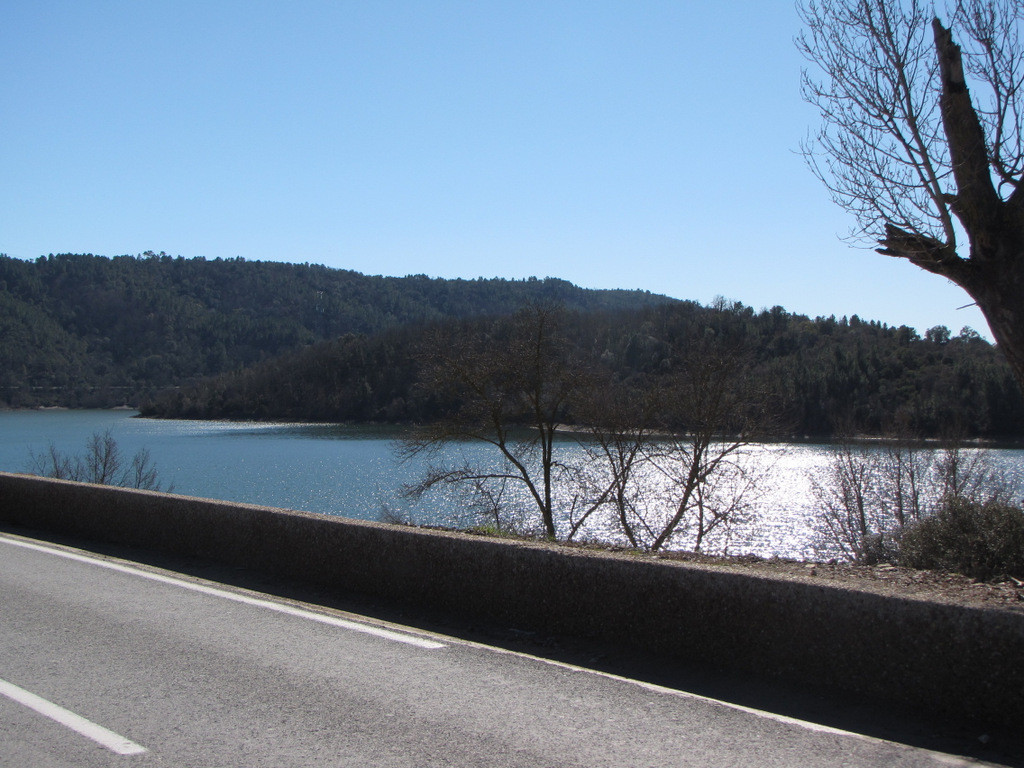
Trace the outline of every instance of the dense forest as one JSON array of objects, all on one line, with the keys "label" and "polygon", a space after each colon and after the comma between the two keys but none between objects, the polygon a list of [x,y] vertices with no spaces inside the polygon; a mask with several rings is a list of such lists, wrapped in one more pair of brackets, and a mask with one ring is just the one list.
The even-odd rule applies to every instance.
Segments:
[{"label": "dense forest", "polygon": [[844,431],[882,433],[899,426],[927,436],[952,429],[971,436],[1010,437],[1024,436],[1024,402],[998,350],[970,330],[931,329],[922,337],[912,329],[852,318],[808,318],[777,307],[762,311],[723,301],[709,307],[643,292],[584,290],[562,280],[440,280],[420,275],[401,278],[375,277],[315,265],[195,259],[148,254],[110,258],[63,254],[25,262],[0,255],[0,406],[142,407],[147,414],[172,417],[381,422],[422,422],[443,416],[444,405],[421,385],[421,354],[430,335],[455,325],[461,333],[502,335],[501,326],[513,312],[528,304],[563,307],[562,333],[576,366],[603,374],[640,393],[680,371],[680,361],[698,338],[716,348],[742,349],[744,376],[757,383],[780,434],[819,436]]},{"label": "dense forest", "polygon": [[142,402],[167,389],[255,364],[318,342],[350,334],[371,335],[394,327],[482,313],[507,313],[529,301],[549,301],[584,310],[635,308],[672,300],[640,291],[586,290],[556,279],[513,281],[500,279],[442,280],[421,275],[398,278],[371,276],[309,264],[193,259],[148,253],[141,257],[121,256],[113,258],[65,254],[24,261],[0,255],[0,407],[105,407]]},{"label": "dense forest", "polygon": [[[770,409],[775,434],[821,436],[842,432],[879,434],[902,431],[930,437],[946,434],[1009,438],[1024,434],[1024,403],[1008,368],[995,349],[968,328],[955,336],[943,327],[932,329],[922,338],[912,329],[861,321],[858,317],[810,319],[778,308],[757,312],[738,303],[704,307],[688,301],[638,309],[565,312],[560,330],[574,365],[631,388],[638,398],[660,382],[685,373],[687,352],[698,342],[707,349],[726,349],[742,357],[742,376],[755,384],[762,397],[757,406]],[[445,416],[445,407],[421,381],[422,353],[443,324],[397,327],[375,335],[347,335],[179,390],[145,407],[149,415],[200,418],[242,418],[337,421],[424,422]],[[499,356],[510,318],[482,317],[460,322],[457,333],[492,340]]]}]

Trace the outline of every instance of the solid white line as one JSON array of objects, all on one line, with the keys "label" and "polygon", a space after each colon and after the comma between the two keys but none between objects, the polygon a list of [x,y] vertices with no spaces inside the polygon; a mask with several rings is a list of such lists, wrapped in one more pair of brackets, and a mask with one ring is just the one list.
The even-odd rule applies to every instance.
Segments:
[{"label": "solid white line", "polygon": [[9,698],[45,716],[90,739],[111,751],[121,755],[131,755],[145,753],[147,749],[118,734],[90,721],[83,717],[4,680],[0,679],[0,694]]},{"label": "solid white line", "polygon": [[[678,698],[699,701],[809,731],[868,742],[882,743],[928,755],[936,764],[962,767],[978,765],[975,761],[932,750],[915,747],[888,740],[750,707],[689,692],[539,656],[462,639],[448,637],[449,643],[532,660],[547,665],[571,671],[600,677],[639,687],[653,692]],[[66,551],[12,538],[0,533],[0,541],[100,566],[201,592],[207,593],[336,626],[377,635],[424,648],[437,649],[446,647],[445,643],[428,640],[350,621],[205,586]]]},{"label": "solid white line", "polygon": [[1,542],[73,560],[189,590],[344,629],[363,633],[429,650],[440,649],[446,647],[444,643],[404,633],[308,610],[289,605],[255,597],[136,568],[122,564],[0,535]]},{"label": "solid white line", "polygon": [[878,744],[884,744],[919,754],[925,754],[938,765],[966,768],[979,765],[977,761],[925,748],[917,747],[793,717],[730,702],[679,689],[672,688],[607,672],[514,650],[497,647],[452,637],[451,642],[492,652],[531,660],[568,671],[599,677],[634,686],[656,693],[682,699],[690,700],[744,713],[752,716],[809,731]]}]

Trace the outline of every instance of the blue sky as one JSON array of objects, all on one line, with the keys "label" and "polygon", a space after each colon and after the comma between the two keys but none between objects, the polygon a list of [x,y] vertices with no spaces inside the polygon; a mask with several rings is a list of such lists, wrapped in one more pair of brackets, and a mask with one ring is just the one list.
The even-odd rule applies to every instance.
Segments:
[{"label": "blue sky", "polygon": [[805,315],[852,315],[925,329],[937,324],[989,332],[962,290],[913,266],[842,242],[853,220],[832,204],[796,151],[818,118],[798,96],[802,60],[792,42],[801,27],[792,3],[721,0],[715,3],[580,0],[312,2],[150,0],[139,2],[0,0],[0,252],[25,260],[50,253],[138,254],[151,249],[177,255],[320,263],[372,274],[454,277],[560,277],[586,287],[643,289],[706,303],[720,295],[759,308],[777,305]]}]

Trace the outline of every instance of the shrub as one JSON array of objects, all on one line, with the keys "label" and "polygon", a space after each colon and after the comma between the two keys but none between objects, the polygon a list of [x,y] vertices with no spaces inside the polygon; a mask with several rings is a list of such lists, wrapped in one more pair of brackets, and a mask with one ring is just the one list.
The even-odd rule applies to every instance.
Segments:
[{"label": "shrub", "polygon": [[954,496],[943,501],[934,515],[906,527],[900,542],[899,563],[910,567],[954,571],[979,580],[987,580],[1002,576],[1024,577],[1024,510],[997,500],[982,502]]}]

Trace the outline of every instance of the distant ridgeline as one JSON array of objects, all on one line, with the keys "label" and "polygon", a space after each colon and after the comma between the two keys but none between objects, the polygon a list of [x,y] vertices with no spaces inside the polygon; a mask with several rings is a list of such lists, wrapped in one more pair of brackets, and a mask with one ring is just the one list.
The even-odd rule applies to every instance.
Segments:
[{"label": "distant ridgeline", "polygon": [[561,280],[443,280],[417,276],[390,279],[312,265],[175,258],[147,253],[142,257],[51,256],[28,262],[0,256],[0,405],[102,407],[127,403],[141,406],[147,415],[170,417],[372,422],[413,422],[442,417],[441,406],[418,388],[416,354],[433,328],[456,322],[468,332],[493,332],[497,319],[529,304],[559,304],[568,310],[561,329],[579,366],[604,369],[638,390],[672,370],[682,342],[699,332],[745,350],[745,371],[768,391],[781,434],[828,435],[842,428],[877,434],[901,423],[924,435],[940,435],[952,425],[965,436],[1024,437],[1024,402],[998,350],[967,328],[955,335],[940,326],[920,337],[913,329],[843,318],[807,318],[776,307],[759,313],[738,303],[719,302],[712,308],[637,291],[585,290]]},{"label": "distant ridgeline", "polygon": [[484,313],[507,314],[529,302],[557,302],[578,310],[636,309],[673,300],[641,291],[586,290],[554,278],[516,281],[499,279],[445,280],[418,275],[401,278],[376,277],[309,264],[192,259],[149,253],[139,256],[55,255],[24,262],[0,254],[0,405],[19,407],[51,405],[98,407],[140,403],[169,388],[239,369],[318,342],[349,334],[372,335],[393,327]]}]

